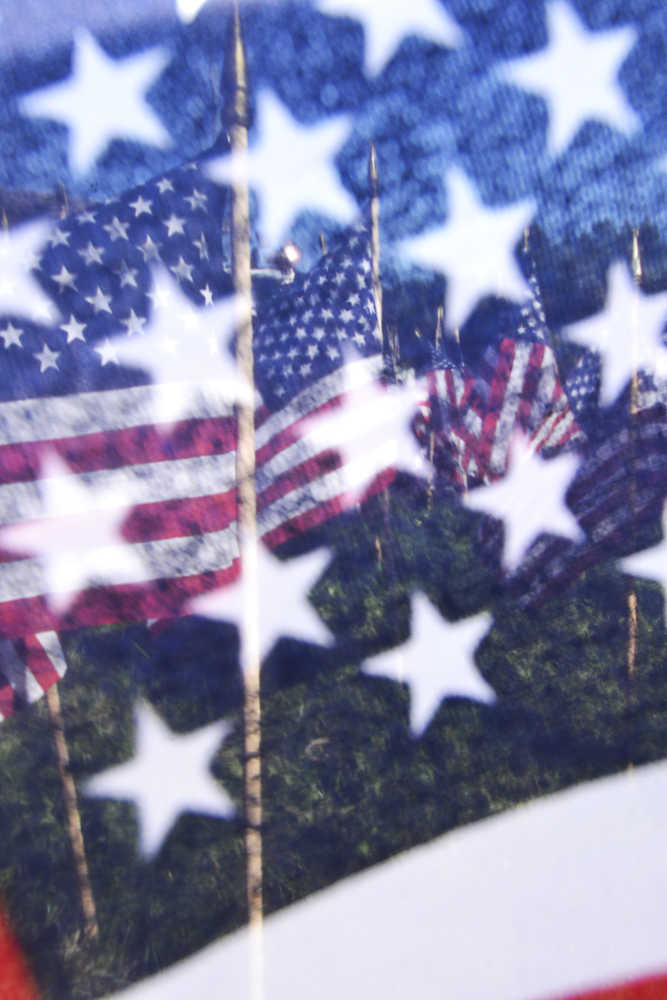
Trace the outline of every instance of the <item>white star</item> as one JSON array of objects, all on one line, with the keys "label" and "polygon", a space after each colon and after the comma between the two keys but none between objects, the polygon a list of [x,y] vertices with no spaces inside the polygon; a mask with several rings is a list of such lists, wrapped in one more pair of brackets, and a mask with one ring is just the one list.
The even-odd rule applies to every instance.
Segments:
[{"label": "white star", "polygon": [[0,337],[2,337],[4,341],[4,348],[8,349],[11,346],[22,347],[21,338],[24,330],[14,327],[12,323],[8,322],[4,330],[0,330]]},{"label": "white star", "polygon": [[52,274],[52,279],[59,287],[59,291],[62,293],[67,287],[76,290],[75,277],[74,273],[71,272],[62,264],[59,274]]},{"label": "white star", "polygon": [[145,580],[145,570],[133,547],[125,542],[121,534],[121,526],[132,503],[127,484],[122,491],[112,492],[108,488],[83,485],[81,481],[57,455],[49,452],[43,460],[39,484],[43,505],[43,517],[11,525],[0,531],[0,543],[6,548],[38,557],[43,565],[45,597],[57,615],[65,613],[86,585],[135,583]]},{"label": "white star", "polygon": [[130,139],[164,148],[170,144],[170,138],[156,114],[144,99],[145,94],[167,65],[168,55],[164,49],[156,47],[118,60],[110,58],[88,31],[80,27],[74,34],[71,78],[45,87],[22,98],[20,105],[22,111],[30,116],[51,118],[66,124],[70,128],[69,157],[72,172],[85,175],[113,139]]},{"label": "white star", "polygon": [[75,316],[71,313],[69,321],[67,324],[62,324],[60,328],[67,334],[67,342],[68,344],[76,340],[80,340],[85,342],[85,337],[82,335],[87,325],[76,320]]},{"label": "white star", "polygon": [[620,260],[611,265],[608,276],[608,289],[604,311],[564,328],[572,340],[600,353],[602,360],[600,402],[605,405],[611,404],[637,371],[655,372],[662,377],[667,376],[667,350],[661,336],[667,317],[667,292],[645,295],[638,288],[631,276],[628,267]]},{"label": "white star", "polygon": [[379,387],[376,380],[378,361],[349,360],[344,366],[340,405],[304,423],[301,440],[316,451],[335,450],[341,454],[340,472],[349,500],[359,502],[374,479],[388,469],[404,470],[415,476],[427,478],[432,471],[410,426],[427,391],[420,385]]},{"label": "white star", "polygon": [[[283,562],[273,555],[262,545],[258,545],[259,634],[258,641],[260,657],[262,661],[282,635],[329,646],[331,640],[330,633],[307,599],[308,593],[321,575],[330,559],[329,551],[318,550]],[[195,598],[187,603],[188,613],[238,624],[244,620],[244,598],[243,577],[233,583]]]},{"label": "white star", "polygon": [[167,235],[170,237],[176,234],[184,234],[184,228],[185,218],[179,217],[172,213],[172,215],[162,223],[167,227]]},{"label": "white star", "polygon": [[138,316],[132,308],[128,317],[121,319],[121,323],[126,326],[126,331],[128,336],[132,336],[143,333],[144,328],[147,321],[146,317]]},{"label": "white star", "polygon": [[103,248],[93,245],[91,241],[89,241],[86,247],[79,250],[77,252],[88,266],[91,266],[93,263],[102,264],[102,258]]},{"label": "white star", "polygon": [[355,210],[354,201],[341,184],[332,161],[350,127],[349,118],[340,115],[323,123],[307,126],[298,124],[270,92],[260,91],[257,102],[258,143],[245,156],[229,154],[212,161],[206,170],[210,177],[221,184],[245,179],[260,195],[262,239],[267,248],[274,249],[296,215],[306,209],[318,209],[327,214],[349,220]]},{"label": "white star", "polygon": [[34,357],[40,362],[40,373],[43,373],[51,368],[58,369],[57,360],[61,353],[59,352],[51,350],[45,342],[41,352],[34,353]]},{"label": "white star", "polygon": [[192,195],[184,197],[184,200],[188,202],[192,211],[198,208],[205,210],[206,209],[207,195],[194,188]]},{"label": "white star", "polygon": [[149,372],[155,385],[153,408],[155,422],[169,424],[179,419],[186,410],[197,387],[212,383],[233,402],[239,399],[253,399],[252,390],[245,385],[226,349],[227,341],[243,317],[244,307],[241,297],[229,296],[207,309],[197,308],[184,296],[179,287],[160,267],[153,270],[152,310],[147,329],[135,337],[115,336],[111,340],[119,364],[142,368]]},{"label": "white star", "polygon": [[50,238],[49,243],[52,248],[60,245],[69,246],[69,238],[71,234],[56,228]]},{"label": "white star", "polygon": [[362,667],[363,672],[375,676],[383,676],[408,685],[410,690],[410,726],[413,736],[421,736],[444,698],[459,697],[491,704],[496,700],[495,693],[476,668],[473,658],[476,648],[491,626],[491,614],[483,613],[454,623],[443,620],[427,598],[420,592],[411,597],[411,637],[403,646],[375,656],[367,660]]},{"label": "white star", "polygon": [[549,42],[546,49],[515,59],[498,71],[503,78],[545,98],[549,111],[548,150],[553,156],[565,148],[585,121],[591,119],[603,121],[628,134],[639,128],[640,120],[630,105],[617,79],[620,68],[638,39],[635,29],[628,25],[593,32],[587,29],[570,5],[561,0],[550,0],[546,8]]},{"label": "white star", "polygon": [[223,720],[187,733],[176,733],[169,729],[147,702],[138,701],[135,707],[136,736],[135,755],[130,761],[112,767],[85,781],[83,787],[86,795],[109,798],[134,800],[137,808],[139,825],[139,847],[144,858],[149,859],[157,853],[173,825],[183,812],[192,812],[229,819],[236,811],[231,799],[210,773],[209,766],[217,751],[231,730],[231,724]]},{"label": "white star", "polygon": [[134,202],[129,203],[130,207],[133,208],[135,214],[135,218],[143,214],[152,214],[152,202],[149,200],[145,200],[142,195],[138,195]]},{"label": "white star", "polygon": [[171,272],[180,280],[188,281],[192,283],[193,279],[192,274],[194,267],[186,262],[182,256],[179,256],[178,263],[170,268]]},{"label": "white star", "polygon": [[661,584],[665,598],[665,624],[667,624],[667,503],[663,504],[662,525],[663,541],[648,549],[634,554],[620,561],[620,567],[624,573],[639,577],[657,581]]},{"label": "white star", "polygon": [[160,194],[164,194],[167,190],[168,191],[174,192],[174,188],[172,183],[170,179],[166,178],[163,178],[157,182],[157,187]]},{"label": "white star", "polygon": [[204,306],[213,306],[213,294],[208,284],[199,290],[204,299]]},{"label": "white star", "polygon": [[117,272],[119,276],[121,288],[126,286],[137,287],[137,281],[136,276],[139,271],[135,268],[130,268],[125,260],[121,260],[119,268]]},{"label": "white star", "polygon": [[448,197],[448,219],[441,227],[403,241],[401,246],[416,263],[444,273],[447,278],[446,309],[447,323],[450,328],[460,327],[483,295],[494,294],[511,299],[524,299],[527,286],[514,255],[514,249],[532,216],[534,208],[532,200],[498,208],[487,208],[480,200],[464,174],[458,168],[450,168],[445,179]]},{"label": "white star", "polygon": [[53,304],[31,273],[40,248],[47,242],[51,228],[50,224],[42,221],[36,221],[0,231],[0,313],[19,315],[38,321],[55,321],[58,314]]},{"label": "white star", "polygon": [[548,461],[539,458],[523,437],[517,435],[509,447],[509,470],[502,480],[474,489],[465,495],[464,504],[472,509],[485,512],[505,522],[505,540],[503,565],[510,571],[515,570],[535,538],[543,532],[562,535],[575,541],[580,541],[585,537],[574,516],[565,505],[564,496],[577,470],[578,458],[570,454],[561,455]]},{"label": "white star", "polygon": [[108,337],[99,346],[95,348],[95,352],[100,355],[102,367],[110,363],[118,364],[118,358],[115,346]]},{"label": "white star", "polygon": [[77,214],[77,219],[81,224],[88,223],[95,223],[96,219],[96,213],[90,210],[86,210],[78,215]]},{"label": "white star", "polygon": [[114,216],[111,223],[103,225],[103,227],[110,237],[111,242],[114,242],[119,239],[128,240],[127,231],[129,227],[129,223],[122,222],[118,217]]},{"label": "white star", "polygon": [[318,7],[322,12],[336,16],[345,16],[361,21],[364,27],[366,47],[365,52],[365,71],[368,76],[374,76],[379,73],[404,37],[415,35],[442,46],[453,47],[460,45],[463,39],[461,29],[438,0],[337,0],[320,0]]},{"label": "white star", "polygon": [[85,301],[91,305],[96,315],[102,312],[112,313],[110,306],[111,296],[104,293],[100,287],[98,286],[93,296],[85,297]]},{"label": "white star", "polygon": [[138,248],[142,254],[144,262],[149,262],[152,260],[159,262],[160,261],[159,250],[159,245],[153,241],[150,235],[146,235],[144,243],[138,246]]}]

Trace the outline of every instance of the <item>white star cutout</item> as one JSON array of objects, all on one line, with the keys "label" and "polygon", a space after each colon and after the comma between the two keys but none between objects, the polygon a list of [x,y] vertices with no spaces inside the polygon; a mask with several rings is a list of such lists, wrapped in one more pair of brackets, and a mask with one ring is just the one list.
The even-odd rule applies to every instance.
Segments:
[{"label": "white star cutout", "polygon": [[4,348],[7,349],[12,346],[22,347],[21,338],[23,334],[23,330],[17,328],[9,321],[4,330],[0,330],[0,337],[2,337],[4,342]]},{"label": "white star cutout", "polygon": [[491,614],[484,613],[456,622],[445,621],[422,593],[414,593],[411,599],[411,637],[403,646],[367,659],[362,667],[364,673],[388,678],[408,685],[410,690],[410,729],[414,736],[419,737],[427,728],[443,699],[451,697],[461,697],[485,703],[496,702],[496,694],[479,672],[474,663],[474,653],[484,635],[489,631],[492,621]]},{"label": "white star cutout", "polygon": [[41,352],[34,353],[34,357],[40,362],[40,373],[44,373],[51,368],[58,370],[57,360],[61,353],[59,352],[51,350],[45,342]]},{"label": "white star cutout", "polygon": [[624,573],[639,577],[657,581],[662,586],[665,598],[665,624],[667,624],[667,503],[663,504],[662,525],[663,540],[656,545],[621,560],[620,567]]},{"label": "white star cutout", "polygon": [[29,94],[20,100],[21,111],[29,116],[51,118],[66,124],[70,128],[69,149],[70,167],[75,174],[86,174],[113,139],[130,139],[164,148],[171,143],[170,137],[156,114],[144,99],[145,94],[167,65],[168,55],[164,49],[158,47],[117,60],[109,57],[87,30],[80,28],[75,31],[71,77]]},{"label": "white star cutout", "polygon": [[212,161],[206,171],[213,180],[222,183],[245,180],[259,192],[260,201],[262,242],[269,249],[275,248],[297,214],[307,209],[318,209],[327,214],[349,221],[355,210],[354,201],[341,184],[332,161],[350,128],[350,120],[344,116],[337,116],[323,123],[307,126],[297,123],[271,92],[261,91],[257,101],[258,142],[246,155],[229,154]]},{"label": "white star cutout", "polygon": [[58,314],[53,304],[31,273],[36,264],[40,249],[46,244],[51,230],[50,224],[42,221],[36,221],[0,231],[0,313],[22,316],[38,321],[55,321]]},{"label": "white star cutout", "polygon": [[602,359],[600,403],[610,406],[639,369],[656,374],[660,377],[667,377],[667,349],[663,343],[661,334],[667,320],[667,292],[645,295],[638,288],[625,264],[619,260],[610,267],[608,277],[608,289],[604,311],[566,327],[565,331],[572,340],[600,353]]},{"label": "white star cutout", "polygon": [[[262,545],[258,545],[259,635],[258,639],[260,658],[264,659],[282,635],[313,643],[329,645],[331,641],[330,633],[308,600],[307,594],[319,578],[330,560],[329,551],[318,550],[283,562],[273,555]],[[188,613],[237,624],[244,620],[244,593],[243,576],[233,583],[190,600],[187,606]]]},{"label": "white star cutout", "polygon": [[451,328],[460,327],[483,295],[494,294],[511,299],[523,299],[528,288],[514,255],[514,250],[533,214],[534,206],[532,200],[498,208],[489,208],[483,204],[464,174],[457,168],[450,168],[445,179],[448,198],[448,219],[441,227],[403,241],[401,246],[416,263],[446,274],[447,280],[446,305],[447,326]]},{"label": "white star cutout", "polygon": [[552,156],[566,148],[584,121],[592,119],[602,121],[628,134],[639,128],[640,120],[630,105],[617,79],[620,68],[638,39],[635,29],[628,25],[597,31],[588,31],[571,6],[563,0],[550,0],[546,7],[549,41],[546,49],[516,59],[499,69],[500,75],[508,81],[545,98],[549,109],[548,148]]},{"label": "white star cutout", "polygon": [[182,22],[187,23],[192,23],[201,9],[208,0],[176,0],[176,7],[178,15]]},{"label": "white star cutout", "polygon": [[368,77],[377,75],[406,36],[417,36],[446,47],[457,47],[463,40],[462,30],[438,0],[343,0],[320,0],[318,7],[322,12],[336,16],[346,16],[362,22],[365,36],[365,70]]},{"label": "white star cutout", "polygon": [[45,597],[56,614],[64,614],[87,584],[126,584],[144,581],[146,575],[141,561],[133,547],[122,539],[121,528],[132,502],[127,485],[117,492],[94,485],[87,487],[56,454],[49,452],[43,460],[39,485],[44,511],[40,518],[15,524],[0,530],[0,544],[11,550],[36,556],[43,564]]},{"label": "white star cutout", "polygon": [[87,324],[77,321],[72,313],[68,322],[60,327],[67,335],[67,342],[68,344],[76,340],[80,340],[85,342],[85,338],[83,334]]},{"label": "white star cutout", "polygon": [[85,781],[83,787],[86,795],[107,798],[132,800],[136,803],[139,825],[139,845],[142,856],[147,859],[157,854],[164,840],[182,812],[191,812],[228,819],[234,816],[236,810],[230,797],[209,771],[211,761],[231,730],[231,724],[223,720],[184,734],[172,732],[147,702],[138,701],[135,706],[136,737],[134,757],[125,763],[114,766]]},{"label": "white star cutout", "polygon": [[154,383],[153,415],[156,423],[171,424],[186,412],[194,391],[202,385],[212,384],[232,402],[242,399],[250,400],[254,398],[250,387],[245,385],[226,347],[229,338],[243,317],[245,307],[240,297],[230,295],[207,309],[195,307],[163,269],[153,269],[152,311],[146,330],[137,330],[138,336],[119,335],[110,339],[118,364],[147,369]]},{"label": "white star cutout", "polygon": [[110,307],[111,296],[104,293],[100,287],[98,286],[93,296],[85,297],[85,301],[91,305],[95,313],[106,312],[111,314],[112,311]]},{"label": "white star cutout", "polygon": [[376,379],[378,361],[348,360],[343,369],[343,383],[340,405],[304,423],[302,440],[316,451],[335,450],[341,454],[341,474],[350,502],[359,502],[375,478],[388,469],[402,470],[418,477],[429,478],[431,468],[411,428],[420,403],[428,393],[420,382],[410,386],[378,386]]},{"label": "white star cutout", "polygon": [[513,572],[519,565],[534,539],[542,532],[566,537],[578,542],[584,539],[582,530],[564,502],[565,494],[575,475],[579,459],[571,454],[561,455],[548,461],[539,458],[521,435],[517,435],[511,443],[509,451],[509,470],[501,480],[475,489],[466,494],[463,502],[469,508],[485,512],[494,518],[503,519],[505,524],[505,538],[503,566]]},{"label": "white star cutout", "polygon": [[142,195],[138,195],[134,202],[129,203],[130,206],[134,211],[136,218],[143,214],[152,214],[152,202],[149,200],[145,200]]}]

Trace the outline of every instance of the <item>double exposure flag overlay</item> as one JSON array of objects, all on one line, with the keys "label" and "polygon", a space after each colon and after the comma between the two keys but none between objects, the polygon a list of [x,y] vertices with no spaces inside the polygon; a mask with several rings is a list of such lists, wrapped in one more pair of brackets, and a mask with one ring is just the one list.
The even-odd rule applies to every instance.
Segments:
[{"label": "double exposure flag overlay", "polygon": [[[667,16],[658,0],[485,0],[241,2],[251,116],[247,156],[230,148],[226,0],[45,4],[0,7],[0,204],[0,818],[6,846],[0,879],[13,972],[0,971],[0,993],[20,987],[43,998],[256,995],[261,969],[266,1000],[315,995],[534,998],[663,996],[665,865],[667,434]],[[254,407],[262,718],[263,964],[246,932],[242,624],[247,613],[237,525],[237,412]],[[59,691],[99,936],[85,935],[56,761],[49,691]],[[250,316],[233,288],[233,185],[249,186],[254,378],[248,385],[235,365],[236,336]],[[372,142],[380,180],[368,177]]]}]

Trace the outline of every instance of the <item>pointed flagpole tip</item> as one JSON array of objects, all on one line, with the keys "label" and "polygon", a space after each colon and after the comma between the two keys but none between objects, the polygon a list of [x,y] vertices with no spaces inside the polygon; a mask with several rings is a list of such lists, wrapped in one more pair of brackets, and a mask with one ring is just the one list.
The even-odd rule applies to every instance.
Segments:
[{"label": "pointed flagpole tip", "polygon": [[223,72],[224,121],[227,126],[240,125],[247,127],[250,125],[249,91],[246,55],[243,40],[238,2],[235,2],[228,30]]}]

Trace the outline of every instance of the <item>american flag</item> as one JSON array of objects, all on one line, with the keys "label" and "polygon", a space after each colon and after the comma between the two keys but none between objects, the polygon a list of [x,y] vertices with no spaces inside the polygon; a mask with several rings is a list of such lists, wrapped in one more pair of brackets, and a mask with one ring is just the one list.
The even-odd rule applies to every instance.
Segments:
[{"label": "american flag", "polygon": [[[90,206],[55,225],[41,256],[39,273],[63,316],[60,325],[46,328],[7,317],[4,331],[13,330],[3,370],[4,401],[0,406],[2,483],[0,501],[2,522],[6,527],[40,518],[43,506],[40,487],[45,457],[55,452],[78,483],[99,491],[113,489],[127,510],[122,533],[130,548],[142,551],[146,578],[104,587],[92,582],[61,615],[51,604],[38,561],[3,552],[0,630],[9,639],[42,633],[87,626],[161,618],[181,613],[185,600],[234,578],[238,571],[234,461],[236,438],[233,399],[207,381],[196,387],[178,424],[162,426],[151,422],[151,372],[118,363],[123,341],[136,344],[152,321],[152,265],[161,264],[193,299],[204,326],[213,301],[230,288],[228,264],[223,258],[225,192],[211,183],[196,165],[190,164],[105,204]],[[270,548],[343,510],[349,503],[335,455],[307,445],[301,430],[306,420],[342,397],[345,347],[355,346],[357,383],[374,381],[373,362],[380,348],[371,273],[369,232],[362,224],[343,234],[315,268],[264,294],[255,319],[256,383],[264,399],[256,414],[258,527]],[[24,702],[27,680],[8,662],[5,716],[14,701]],[[59,674],[43,670],[29,673],[31,699]]]}]

